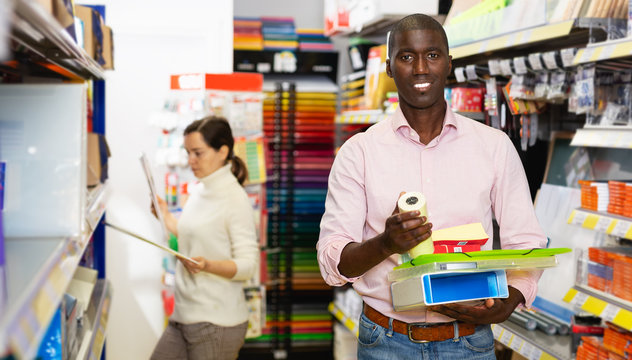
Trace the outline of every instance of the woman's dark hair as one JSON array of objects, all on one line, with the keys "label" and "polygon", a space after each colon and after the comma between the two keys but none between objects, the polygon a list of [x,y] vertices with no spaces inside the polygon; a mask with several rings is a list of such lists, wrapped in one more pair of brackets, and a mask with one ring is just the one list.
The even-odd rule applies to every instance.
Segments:
[{"label": "woman's dark hair", "polygon": [[204,118],[194,121],[185,128],[184,135],[185,136],[194,132],[199,132],[207,145],[218,151],[224,145],[228,146],[229,152],[226,161],[231,160],[232,164],[231,171],[242,186],[248,176],[247,168],[243,160],[234,155],[233,149],[234,145],[234,140],[230,126],[228,122],[225,118],[214,116],[209,116]]}]

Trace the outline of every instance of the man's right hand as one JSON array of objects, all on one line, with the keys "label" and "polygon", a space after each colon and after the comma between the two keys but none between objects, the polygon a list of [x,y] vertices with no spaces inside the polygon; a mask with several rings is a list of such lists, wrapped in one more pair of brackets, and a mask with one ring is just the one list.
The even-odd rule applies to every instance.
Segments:
[{"label": "man's right hand", "polygon": [[[391,216],[386,220],[385,229],[381,236],[383,245],[388,256],[396,253],[401,254],[406,252],[431,236],[432,223],[427,222],[426,216],[419,217],[420,213],[416,210],[402,213],[400,213],[396,202],[396,204]],[[405,192],[400,192],[398,199],[405,194]]]}]

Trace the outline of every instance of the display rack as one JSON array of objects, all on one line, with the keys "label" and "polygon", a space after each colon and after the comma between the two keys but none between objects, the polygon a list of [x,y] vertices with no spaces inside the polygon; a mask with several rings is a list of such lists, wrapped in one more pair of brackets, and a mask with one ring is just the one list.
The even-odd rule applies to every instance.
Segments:
[{"label": "display rack", "polygon": [[[72,191],[87,192],[78,197],[86,201],[80,205],[79,233],[71,236],[11,237],[5,238],[6,270],[8,281],[8,308],[0,313],[0,355],[28,359],[35,357],[41,342],[75,272],[89,247],[94,259],[90,260],[98,271],[100,279],[105,276],[104,234],[102,222],[109,192],[106,183],[84,191],[85,183]],[[14,11],[7,17],[11,22],[10,38],[13,42],[13,61],[5,62],[0,69],[2,73],[36,76],[75,81],[91,81],[93,91],[91,101],[93,131],[104,135],[105,125],[105,99],[104,70],[96,61],[89,57],[82,47],[78,45],[54,17],[37,2],[22,0],[11,2],[10,8]],[[106,323],[102,322],[101,328],[102,340],[100,346],[97,342],[81,343],[85,348],[95,354],[92,358],[99,358],[102,352]],[[85,149],[85,118],[80,138]],[[107,319],[109,306],[103,308],[100,317]],[[49,134],[63,142],[64,134]]]},{"label": "display rack", "polygon": [[92,298],[96,300],[88,310],[93,317],[93,322],[92,326],[84,335],[84,339],[78,353],[76,358],[86,360],[99,359],[102,352],[105,341],[106,330],[109,317],[109,310],[111,305],[112,295],[112,288],[110,282],[104,279],[97,280],[94,290]]},{"label": "display rack", "polygon": [[586,127],[582,129],[578,129],[572,139],[571,144],[573,146],[597,147],[618,148],[628,149],[632,148],[632,127],[624,126],[615,127]]},{"label": "display rack", "polygon": [[632,303],[598,290],[577,284],[568,291],[563,300],[581,309],[601,318],[606,321],[609,321],[629,331],[632,331]]},{"label": "display rack", "polygon": [[360,110],[358,111],[350,111],[342,112],[342,114],[336,116],[335,120],[337,124],[373,124],[385,119],[390,115],[380,110]]},{"label": "display rack", "polygon": [[584,48],[577,51],[573,60],[573,65],[577,65],[595,62],[630,56],[632,53],[632,38],[627,38],[591,44],[588,45]]},{"label": "display rack", "polygon": [[500,324],[492,324],[492,330],[494,334],[494,339],[506,346],[517,352],[528,359],[546,360],[551,359],[573,359],[571,352],[571,336],[548,335],[541,331],[529,331],[513,323],[507,321]]},{"label": "display rack", "polygon": [[567,222],[573,225],[578,225],[588,229],[593,230],[615,236],[632,240],[632,219],[609,213],[602,213],[579,208],[572,211]]},{"label": "display rack", "polygon": [[357,337],[358,335],[358,325],[357,320],[349,316],[342,311],[340,307],[333,302],[331,302],[328,307],[328,309],[332,315],[346,327],[350,331]]},{"label": "display rack", "polygon": [[11,34],[11,38],[42,58],[42,62],[37,64],[62,75],[77,80],[93,78],[98,79],[104,79],[104,71],[101,66],[84,51],[72,38],[53,16],[44,9],[38,2],[25,0],[16,0],[14,4],[14,16],[12,20],[13,31]]}]

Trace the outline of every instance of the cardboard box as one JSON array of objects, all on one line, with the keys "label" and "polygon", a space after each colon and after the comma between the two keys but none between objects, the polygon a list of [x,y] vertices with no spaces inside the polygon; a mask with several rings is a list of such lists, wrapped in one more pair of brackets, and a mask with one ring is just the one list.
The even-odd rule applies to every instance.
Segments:
[{"label": "cardboard box", "polygon": [[103,183],[107,178],[108,159],[110,155],[109,149],[106,140],[104,136],[96,133],[88,133],[87,150],[87,186],[89,187],[98,185],[99,183]]},{"label": "cardboard box", "polygon": [[113,54],[113,36],[112,31],[110,27],[104,25],[102,26],[103,38],[103,54],[102,52],[104,63],[102,64],[102,68],[111,70],[114,69]]},{"label": "cardboard box", "polygon": [[[100,16],[95,10],[87,6],[79,5],[75,5],[75,16],[83,21],[83,37],[84,41],[83,45],[84,49],[89,56],[94,59],[95,57],[95,36],[94,32],[95,20],[94,15]],[[100,22],[96,24],[100,26]]]}]

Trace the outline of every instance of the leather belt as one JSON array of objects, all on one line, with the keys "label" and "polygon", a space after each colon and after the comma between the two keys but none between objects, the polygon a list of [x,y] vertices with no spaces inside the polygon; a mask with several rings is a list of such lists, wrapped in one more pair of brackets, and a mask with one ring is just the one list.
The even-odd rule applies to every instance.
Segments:
[{"label": "leather belt", "polygon": [[[454,338],[455,332],[455,326],[458,326],[458,336],[465,336],[474,334],[476,325],[460,322],[438,323],[407,323],[394,319],[392,320],[393,331],[402,334],[407,335],[411,341],[418,343],[422,343],[434,341],[443,341]],[[368,319],[381,326],[387,329],[389,328],[389,317],[382,314],[368,305],[364,303],[364,313]]]}]

